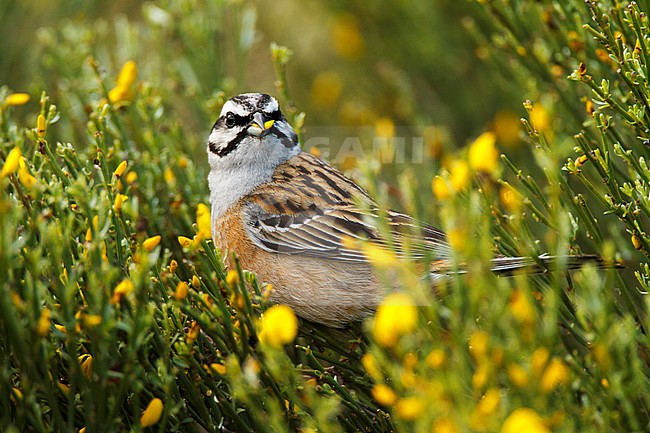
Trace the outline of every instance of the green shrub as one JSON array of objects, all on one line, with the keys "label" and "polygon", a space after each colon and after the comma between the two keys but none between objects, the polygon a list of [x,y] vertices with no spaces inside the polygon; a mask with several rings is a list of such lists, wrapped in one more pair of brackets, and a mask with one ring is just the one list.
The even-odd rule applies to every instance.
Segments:
[{"label": "green shrub", "polygon": [[[305,322],[273,331],[278,323],[292,323],[292,312],[266,304],[269,286],[242,268],[227,269],[210,241],[204,140],[222,102],[241,86],[241,77],[227,78],[226,55],[215,55],[225,46],[234,45],[236,69],[242,72],[252,44],[254,8],[250,5],[177,1],[143,5],[143,20],[64,21],[39,33],[40,109],[5,87],[0,90],[0,398],[0,430],[5,431],[179,431],[505,431],[648,430],[647,264],[635,265],[650,251],[647,153],[648,130],[648,21],[638,4],[566,2],[490,2],[477,5],[472,21],[463,22],[476,38],[480,55],[508,73],[527,95],[525,128],[534,163],[505,158],[500,166],[496,146],[504,146],[504,131],[496,127],[447,157],[435,179],[431,162],[402,169],[399,179],[403,207],[416,215],[436,212],[454,250],[455,263],[467,269],[432,292],[413,264],[367,250],[380,272],[387,266],[397,271],[405,291],[389,296],[375,317],[341,332]],[[546,252],[561,257],[549,273],[498,278],[489,270],[489,260],[497,253],[535,257]],[[279,80],[278,95],[290,119],[299,131],[306,117],[292,104],[285,74],[290,55],[286,48],[274,45],[270,53]],[[390,202],[376,162],[358,161],[361,181],[382,204]],[[568,274],[566,255],[591,252],[603,257],[604,270],[592,263]],[[636,273],[636,281],[613,266],[622,260]],[[414,188],[433,177],[432,191]]]}]

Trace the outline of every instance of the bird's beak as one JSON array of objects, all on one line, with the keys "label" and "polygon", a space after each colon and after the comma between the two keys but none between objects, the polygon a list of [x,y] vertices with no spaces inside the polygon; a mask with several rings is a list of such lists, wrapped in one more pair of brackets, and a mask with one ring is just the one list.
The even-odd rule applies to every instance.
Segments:
[{"label": "bird's beak", "polygon": [[250,125],[246,131],[251,135],[259,137],[265,135],[274,124],[275,120],[265,120],[264,116],[261,112],[257,112],[253,114],[253,118]]}]

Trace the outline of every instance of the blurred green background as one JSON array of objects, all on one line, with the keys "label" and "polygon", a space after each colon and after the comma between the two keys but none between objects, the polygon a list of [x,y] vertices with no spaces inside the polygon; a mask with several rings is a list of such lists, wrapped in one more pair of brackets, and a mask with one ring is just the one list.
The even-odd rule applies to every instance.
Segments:
[{"label": "blurred green background", "polygon": [[[57,77],[49,76],[47,65],[54,61],[46,47],[77,28],[99,21],[78,43],[88,45],[89,51],[99,41],[111,40],[112,52],[95,53],[106,67],[116,68],[129,58],[156,57],[156,52],[147,52],[147,42],[153,32],[184,32],[183,26],[216,26],[216,40],[191,40],[191,31],[172,35],[179,51],[192,52],[197,62],[192,65],[174,64],[174,59],[160,59],[161,69],[141,71],[141,79],[169,81],[170,87],[188,96],[201,97],[222,90],[228,95],[244,91],[263,91],[277,94],[269,44],[274,41],[293,50],[294,55],[287,71],[291,94],[298,109],[307,112],[305,134],[309,137],[310,126],[373,126],[378,119],[389,118],[395,125],[413,127],[436,126],[437,146],[463,145],[499,118],[516,119],[524,114],[521,104],[522,89],[516,89],[500,71],[479,59],[467,16],[475,6],[463,1],[439,0],[431,2],[399,1],[388,6],[382,1],[229,2],[226,15],[210,16],[210,1],[176,2],[176,7],[196,8],[197,12],[194,23],[174,23],[174,17],[151,3],[133,1],[93,2],[80,1],[50,2],[8,0],[0,5],[0,82],[15,91],[26,91],[37,97],[44,88],[51,92]],[[211,125],[184,110],[181,103],[174,113],[205,135]],[[197,89],[178,89],[169,70],[192,75]],[[119,34],[123,18],[142,22],[142,35]],[[81,67],[85,59],[69,57],[70,68]]]}]

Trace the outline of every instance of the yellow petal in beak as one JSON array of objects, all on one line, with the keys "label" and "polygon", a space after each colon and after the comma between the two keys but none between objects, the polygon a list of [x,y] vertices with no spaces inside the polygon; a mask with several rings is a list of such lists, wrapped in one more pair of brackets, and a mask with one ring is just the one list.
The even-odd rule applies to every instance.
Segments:
[{"label": "yellow petal in beak", "polygon": [[275,121],[271,120],[265,121],[263,114],[261,112],[257,112],[253,114],[253,118],[251,123],[247,131],[251,135],[256,136],[260,136],[265,135],[266,131],[267,131],[271,128]]}]

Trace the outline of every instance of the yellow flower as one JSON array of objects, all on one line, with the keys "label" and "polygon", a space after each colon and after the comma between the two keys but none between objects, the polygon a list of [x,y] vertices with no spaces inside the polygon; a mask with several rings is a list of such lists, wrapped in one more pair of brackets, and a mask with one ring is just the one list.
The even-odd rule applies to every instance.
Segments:
[{"label": "yellow flower", "polygon": [[189,345],[191,345],[195,342],[198,337],[200,333],[200,326],[198,322],[194,321],[191,325],[189,330],[188,331],[187,335],[186,340]]},{"label": "yellow flower", "polygon": [[524,368],[517,364],[510,364],[507,369],[508,376],[511,382],[516,386],[520,388],[524,388],[528,383],[528,374]]},{"label": "yellow flower", "polygon": [[192,245],[192,239],[189,238],[184,236],[178,236],[178,239],[177,237],[179,244],[183,247],[188,247]]},{"label": "yellow flower", "polygon": [[374,379],[376,380],[381,377],[381,374],[375,358],[371,353],[367,353],[361,358],[362,365],[367,373]]},{"label": "yellow flower", "polygon": [[121,69],[117,80],[117,84],[114,88],[110,90],[108,96],[111,103],[116,103],[129,101],[133,99],[134,93],[132,90],[132,86],[135,82],[137,78],[137,67],[134,61],[130,60],[125,63]]},{"label": "yellow flower", "polygon": [[174,173],[172,169],[169,166],[165,169],[164,174],[164,178],[167,183],[170,184],[170,185],[175,183],[176,178]]},{"label": "yellow flower", "polygon": [[17,106],[26,104],[30,99],[30,95],[26,93],[14,93],[6,97],[4,104],[6,106]]},{"label": "yellow flower", "polygon": [[89,327],[94,327],[100,324],[102,320],[101,316],[96,314],[84,314],[82,318],[85,325]]},{"label": "yellow flower", "polygon": [[450,229],[447,235],[448,241],[451,247],[456,251],[461,252],[465,250],[467,246],[468,236],[468,232],[463,226]]},{"label": "yellow flower", "polygon": [[426,364],[433,369],[437,369],[441,367],[445,364],[447,358],[446,353],[443,349],[433,349],[427,356],[425,360]]},{"label": "yellow flower", "polygon": [[144,410],[140,419],[140,424],[144,427],[149,427],[154,425],[159,422],[162,415],[163,409],[163,404],[162,400],[158,398],[153,398],[149,403],[146,409]]},{"label": "yellow flower", "polygon": [[359,28],[357,18],[353,15],[346,12],[335,17],[331,26],[331,37],[335,52],[340,56],[346,58],[356,58],[363,52],[364,46],[364,40]]},{"label": "yellow flower", "polygon": [[485,360],[487,356],[488,345],[489,339],[489,335],[484,331],[480,330],[476,330],[470,335],[469,342],[469,351],[473,358],[476,362],[480,362]]},{"label": "yellow flower", "polygon": [[510,212],[514,212],[518,211],[521,207],[523,203],[522,197],[513,187],[508,184],[501,185],[499,192],[499,197],[501,202],[505,209]]},{"label": "yellow flower", "polygon": [[82,372],[87,378],[91,378],[92,372],[93,361],[93,357],[88,354],[84,354],[80,356],[79,355],[78,360],[80,364]]},{"label": "yellow flower", "polygon": [[536,372],[542,371],[548,360],[549,354],[548,350],[544,347],[540,347],[533,352],[531,359],[531,371]]},{"label": "yellow flower", "polygon": [[20,148],[17,146],[10,151],[5,161],[1,172],[0,173],[0,178],[3,178],[7,176],[15,173],[19,167],[20,160],[22,155]]},{"label": "yellow flower", "polygon": [[129,87],[121,85],[117,85],[117,86],[110,90],[108,94],[109,99],[111,103],[116,104],[116,103],[130,101],[133,97],[133,91]]},{"label": "yellow flower", "polygon": [[451,164],[449,169],[450,175],[449,173],[451,185],[455,191],[460,191],[464,189],[469,185],[471,177],[470,168],[467,162],[463,160],[454,160]]},{"label": "yellow flower", "polygon": [[448,199],[451,195],[451,191],[449,186],[444,178],[438,175],[436,175],[432,181],[432,191],[434,195],[437,199],[442,200]]},{"label": "yellow flower", "polygon": [[37,118],[37,134],[40,139],[42,139],[45,137],[47,124],[45,116],[41,114],[39,114]]},{"label": "yellow flower", "polygon": [[494,173],[498,167],[499,154],[495,144],[496,142],[496,135],[492,132],[485,132],[478,137],[470,146],[468,154],[469,165],[475,170],[490,173]]},{"label": "yellow flower", "polygon": [[211,365],[210,363],[210,368],[215,371],[219,374],[221,375],[225,375],[227,371],[227,367],[225,365],[218,363],[212,363]]},{"label": "yellow flower", "polygon": [[483,389],[487,382],[489,377],[490,370],[487,363],[484,361],[479,363],[477,368],[473,375],[471,380],[473,389],[477,391]]},{"label": "yellow flower", "polygon": [[198,234],[204,239],[212,239],[211,225],[211,221],[210,210],[208,206],[200,202],[197,207],[196,218],[196,222],[198,230]]},{"label": "yellow flower", "polygon": [[[70,389],[69,385],[59,382],[57,384],[59,389],[66,395],[69,395],[70,391]],[[80,432],[81,433],[81,429]]]},{"label": "yellow flower", "polygon": [[169,268],[170,273],[175,273],[178,267],[178,264],[176,260],[173,259],[170,261]]},{"label": "yellow flower", "polygon": [[539,132],[543,132],[549,128],[550,122],[548,113],[546,109],[540,104],[536,104],[535,106],[531,106],[530,111],[530,122],[535,129]]},{"label": "yellow flower", "polygon": [[19,388],[13,387],[11,396],[10,396],[12,400],[15,404],[17,401],[18,400],[23,400],[24,397],[22,392]]},{"label": "yellow flower", "polygon": [[134,287],[133,283],[128,279],[123,279],[115,288],[113,294],[110,300],[110,304],[116,304],[120,302],[123,298],[133,291]]},{"label": "yellow flower", "polygon": [[51,314],[49,309],[46,307],[42,309],[37,325],[36,329],[38,334],[42,336],[46,335],[50,331],[51,319]]},{"label": "yellow flower", "polygon": [[114,176],[118,178],[122,176],[126,169],[128,164],[126,160],[122,160],[115,170],[113,174]]},{"label": "yellow flower", "polygon": [[377,119],[375,123],[375,136],[383,138],[391,138],[395,136],[395,126],[393,121],[389,118],[385,117],[380,117],[382,118]]},{"label": "yellow flower", "polygon": [[494,388],[490,388],[484,395],[479,402],[476,408],[476,413],[482,417],[491,416],[498,408],[500,400],[500,394],[499,390]]},{"label": "yellow flower", "polygon": [[126,182],[129,184],[134,184],[138,177],[138,175],[135,171],[131,171],[127,173],[126,178]]},{"label": "yellow flower", "polygon": [[371,392],[374,399],[380,404],[386,406],[390,406],[396,401],[397,397],[396,393],[389,387],[384,384],[377,384],[372,388]]},{"label": "yellow flower", "polygon": [[31,190],[36,183],[36,177],[32,176],[26,166],[25,159],[24,157],[21,157],[19,161],[18,177],[21,184],[26,188]]},{"label": "yellow flower", "polygon": [[161,236],[159,235],[155,235],[157,236],[150,237],[143,241],[142,245],[143,249],[147,252],[151,252],[157,246],[158,246],[161,240]]},{"label": "yellow flower", "polygon": [[137,76],[137,66],[134,60],[129,60],[123,65],[118,76],[117,83],[119,85],[127,86],[128,87],[135,83]]},{"label": "yellow flower", "polygon": [[500,433],[519,433],[523,432],[530,433],[551,433],[541,417],[533,410],[528,408],[518,408],[507,417],[501,428]]},{"label": "yellow flower", "polygon": [[513,315],[520,323],[527,324],[531,324],[535,317],[535,309],[531,303],[528,295],[522,289],[515,289],[512,294],[509,306]]},{"label": "yellow flower", "polygon": [[230,270],[229,270],[226,276],[226,282],[231,286],[235,285],[239,283],[239,274],[236,270],[232,269]]},{"label": "yellow flower", "polygon": [[193,275],[192,278],[191,283],[193,288],[197,289],[201,287],[201,282],[199,278],[195,275]]},{"label": "yellow flower", "polygon": [[189,292],[189,287],[187,283],[183,281],[180,281],[177,285],[175,291],[174,296],[176,300],[182,300],[186,298]]},{"label": "yellow flower", "polygon": [[540,381],[540,386],[543,392],[548,392],[567,381],[569,377],[569,369],[559,358],[553,358],[545,369]]},{"label": "yellow flower", "polygon": [[115,197],[113,207],[114,211],[119,214],[121,211],[124,201],[128,199],[128,196],[119,193],[115,195]]},{"label": "yellow flower", "polygon": [[[311,101],[322,107],[329,107],[335,104],[339,99],[343,87],[340,75],[335,71],[321,71],[315,78],[312,84],[311,91]],[[311,149],[318,149],[314,147]]]},{"label": "yellow flower", "polygon": [[297,318],[293,310],[288,305],[276,305],[265,311],[261,320],[261,330],[259,335],[260,341],[274,347],[280,347],[284,345],[293,342],[297,334],[298,324]]},{"label": "yellow flower", "polygon": [[376,312],[373,324],[373,337],[378,344],[385,347],[391,347],[395,345],[399,337],[411,332],[417,325],[418,314],[417,309],[410,296],[404,293],[394,293],[387,296],[381,303]]},{"label": "yellow flower", "polygon": [[391,251],[372,242],[367,242],[363,244],[363,250],[364,254],[371,263],[375,266],[379,268],[385,269],[394,267],[396,263],[396,258],[395,254]]},{"label": "yellow flower", "polygon": [[408,421],[417,419],[424,411],[425,407],[425,403],[421,398],[412,396],[414,397],[408,397],[398,400],[395,406],[397,412],[399,416],[403,419]]}]

